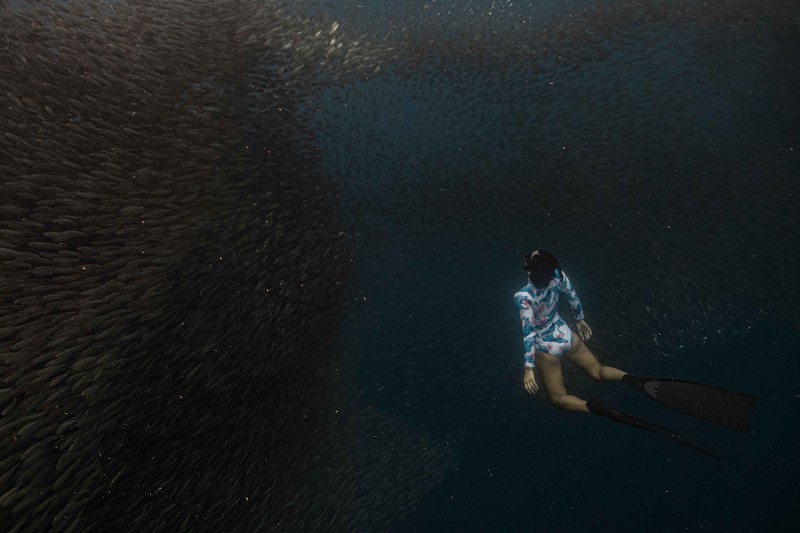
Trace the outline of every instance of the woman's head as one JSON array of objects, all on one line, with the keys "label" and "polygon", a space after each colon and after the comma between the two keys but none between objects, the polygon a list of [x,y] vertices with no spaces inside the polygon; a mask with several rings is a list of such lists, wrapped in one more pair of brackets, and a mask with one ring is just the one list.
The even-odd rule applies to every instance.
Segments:
[{"label": "woman's head", "polygon": [[545,288],[555,276],[555,270],[560,268],[559,262],[554,255],[544,250],[535,250],[526,255],[525,262],[525,268],[532,284],[538,288]]}]

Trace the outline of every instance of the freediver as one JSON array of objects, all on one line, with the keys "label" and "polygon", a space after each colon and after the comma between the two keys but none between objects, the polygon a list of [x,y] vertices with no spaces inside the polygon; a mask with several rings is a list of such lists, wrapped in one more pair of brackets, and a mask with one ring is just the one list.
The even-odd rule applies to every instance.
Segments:
[{"label": "freediver", "polygon": [[[526,256],[525,266],[530,282],[514,295],[515,302],[522,324],[525,352],[524,388],[528,393],[535,394],[539,389],[533,369],[538,365],[546,392],[555,406],[569,411],[590,412],[586,401],[573,395],[568,394],[564,385],[561,361],[564,357],[597,381],[620,382],[627,373],[616,368],[601,365],[585,343],[592,335],[591,329],[586,322],[580,300],[566,273],[561,269],[558,261],[553,254],[543,250],[535,250]],[[558,312],[557,306],[560,294],[564,295],[572,310],[579,335],[575,335]]]},{"label": "freediver", "polygon": [[[571,282],[554,255],[544,250],[535,250],[525,256],[525,268],[530,282],[513,296],[524,334],[524,388],[530,394],[535,394],[539,389],[534,370],[538,367],[547,394],[555,406],[568,411],[590,413],[668,437],[716,458],[720,455],[698,443],[688,440],[671,430],[617,411],[593,396],[587,401],[567,392],[563,382],[562,359],[569,360],[596,381],[621,382],[674,410],[743,431],[750,431],[749,414],[757,398],[750,396],[694,382],[669,379],[642,378],[613,367],[601,365],[586,344],[593,332],[586,322],[581,303]],[[562,293],[570,306],[576,322],[577,334],[572,331],[558,312],[558,300]]]}]

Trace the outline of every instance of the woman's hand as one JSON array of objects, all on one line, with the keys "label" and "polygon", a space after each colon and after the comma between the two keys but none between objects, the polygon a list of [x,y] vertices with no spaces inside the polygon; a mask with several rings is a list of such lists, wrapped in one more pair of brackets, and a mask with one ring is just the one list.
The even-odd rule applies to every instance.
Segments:
[{"label": "woman's hand", "polygon": [[592,334],[592,331],[588,325],[584,320],[582,320],[577,322],[577,326],[578,332],[582,340],[586,341],[589,340]]},{"label": "woman's hand", "polygon": [[535,394],[538,390],[538,385],[536,382],[535,375],[533,369],[534,368],[526,367],[524,374],[524,386],[526,391],[530,394]]}]

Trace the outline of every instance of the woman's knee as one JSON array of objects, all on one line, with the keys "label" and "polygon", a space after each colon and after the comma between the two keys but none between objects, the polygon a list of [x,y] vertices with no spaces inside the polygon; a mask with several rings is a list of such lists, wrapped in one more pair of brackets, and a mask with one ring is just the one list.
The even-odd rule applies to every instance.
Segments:
[{"label": "woman's knee", "polygon": [[577,366],[594,380],[601,380],[601,365],[593,354],[576,334],[575,343],[572,350],[567,356],[570,361]]},{"label": "woman's knee", "polygon": [[574,412],[588,412],[587,406],[585,401],[575,396],[567,394],[560,395],[553,399],[554,406],[563,410]]},{"label": "woman's knee", "polygon": [[568,403],[568,394],[551,394],[550,398],[554,406],[565,410]]},{"label": "woman's knee", "polygon": [[573,362],[585,373],[595,381],[602,381],[602,365],[592,356],[588,357],[582,358],[579,360]]},{"label": "woman's knee", "polygon": [[602,381],[602,371],[603,367],[599,364],[592,365],[590,368],[586,369],[586,373],[595,381]]}]

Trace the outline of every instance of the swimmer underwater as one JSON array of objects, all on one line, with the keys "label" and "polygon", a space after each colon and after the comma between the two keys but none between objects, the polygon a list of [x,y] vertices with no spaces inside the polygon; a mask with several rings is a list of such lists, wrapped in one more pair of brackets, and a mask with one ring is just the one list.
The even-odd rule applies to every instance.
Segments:
[{"label": "swimmer underwater", "polygon": [[[564,359],[574,364],[596,381],[622,382],[664,405],[677,411],[743,431],[750,431],[749,414],[756,401],[754,397],[698,383],[668,379],[640,378],[613,367],[601,365],[584,341],[588,341],[593,333],[586,322],[581,303],[571,282],[554,255],[544,250],[535,250],[525,256],[525,268],[530,282],[513,296],[521,323],[524,337],[524,388],[530,394],[535,394],[539,389],[534,370],[539,369],[544,387],[552,403],[557,407],[568,411],[590,413],[668,437],[713,457],[720,458],[717,453],[695,442],[686,439],[671,430],[625,414],[607,406],[594,397],[587,401],[566,392],[561,365]],[[558,312],[558,300],[562,293],[569,304],[576,322],[577,334],[572,331]]]}]

